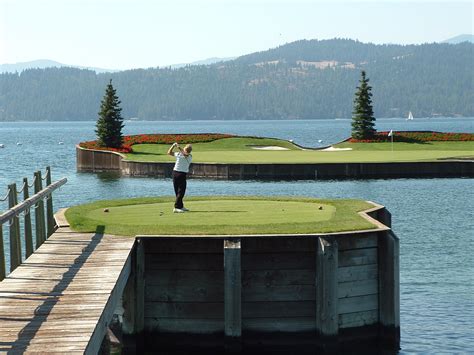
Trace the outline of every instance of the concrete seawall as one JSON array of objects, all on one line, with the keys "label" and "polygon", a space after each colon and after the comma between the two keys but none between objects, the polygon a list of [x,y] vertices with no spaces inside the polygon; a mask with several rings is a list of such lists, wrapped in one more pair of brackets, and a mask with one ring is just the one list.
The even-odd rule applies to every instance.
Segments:
[{"label": "concrete seawall", "polygon": [[[363,179],[398,178],[437,178],[474,177],[474,161],[448,160],[427,162],[397,162],[375,163],[314,163],[276,164],[272,163],[264,164],[238,164],[216,163],[193,163],[191,167],[191,176],[197,178],[206,178],[230,180],[296,180],[329,179]],[[83,172],[117,171],[126,176],[149,177],[170,177],[174,164],[168,163],[127,161],[120,153],[104,151],[90,150],[76,147],[77,159],[77,170]]]}]

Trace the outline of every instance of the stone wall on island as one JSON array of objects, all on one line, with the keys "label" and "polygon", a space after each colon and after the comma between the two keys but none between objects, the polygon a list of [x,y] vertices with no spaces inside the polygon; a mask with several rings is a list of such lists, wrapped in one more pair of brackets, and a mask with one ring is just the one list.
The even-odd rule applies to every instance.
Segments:
[{"label": "stone wall on island", "polygon": [[[452,160],[440,160],[427,162],[397,162],[375,163],[314,163],[276,164],[272,163],[252,164],[196,163],[191,164],[190,177],[232,180],[304,180],[327,179],[372,179],[395,178],[437,178],[474,177],[474,161]],[[119,153],[106,151],[92,150],[76,147],[77,159],[77,170],[81,172],[92,172],[115,171],[125,176],[150,177],[170,177],[175,163],[157,162],[145,162],[129,161]]]}]

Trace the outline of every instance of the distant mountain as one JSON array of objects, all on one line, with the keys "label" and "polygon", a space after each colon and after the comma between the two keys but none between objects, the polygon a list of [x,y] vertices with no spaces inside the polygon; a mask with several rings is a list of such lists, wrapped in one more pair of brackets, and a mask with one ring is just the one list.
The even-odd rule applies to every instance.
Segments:
[{"label": "distant mountain", "polygon": [[65,65],[55,61],[49,60],[34,60],[34,61],[14,63],[15,64],[0,64],[0,73],[8,73],[21,72],[26,69],[30,69],[35,68],[42,69],[52,67],[61,67]]},{"label": "distant mountain", "polygon": [[470,34],[463,34],[446,40],[441,43],[458,44],[463,42],[467,42],[474,43],[474,35]]},{"label": "distant mountain", "polygon": [[388,60],[413,54],[413,51],[420,46],[412,45],[403,46],[401,45],[378,45],[370,43],[365,43],[354,40],[346,39],[314,40],[301,40],[285,44],[275,48],[242,56],[234,61],[244,64],[256,64],[284,62],[293,65],[300,64],[304,66],[313,65],[318,65],[320,69],[326,66],[332,67],[335,65],[349,65],[353,68],[358,64],[365,64],[383,60]]},{"label": "distant mountain", "polygon": [[376,117],[406,117],[410,110],[415,117],[457,116],[474,117],[474,44],[465,41],[459,44],[429,43],[418,45],[379,45],[344,39],[328,40],[306,40],[289,43],[272,49],[239,57],[233,60],[206,65],[189,65],[174,69],[170,67],[128,70],[115,73],[99,74],[94,71],[67,67],[25,70],[21,75],[14,73],[0,74],[0,121],[30,120],[95,120],[106,85],[111,78],[122,102],[123,116],[149,120],[256,119],[296,119],[351,118],[355,90],[362,70],[366,71],[373,89],[373,104]]},{"label": "distant mountain", "polygon": [[[0,64],[0,73],[13,73],[17,72],[20,73],[24,70],[29,69],[38,69],[53,68],[68,67],[80,69],[85,69],[94,71],[97,73],[112,73],[120,71],[118,70],[106,69],[102,68],[81,66],[64,64],[53,60],[41,59],[42,60],[37,60],[25,62],[21,62],[10,64]],[[209,65],[217,63],[222,62],[233,60],[238,57],[227,57],[223,58],[215,57],[205,59],[187,63],[174,64],[163,66],[167,68],[169,67],[175,69],[191,65]]]},{"label": "distant mountain", "polygon": [[40,69],[51,68],[70,67],[80,69],[85,69],[92,70],[98,73],[117,72],[117,70],[106,69],[93,67],[76,66],[72,65],[64,64],[56,61],[45,59],[40,59],[42,60],[37,60],[25,62],[21,62],[12,64],[0,64],[0,73],[13,73],[17,72],[20,73],[27,69]]},{"label": "distant mountain", "polygon": [[195,62],[186,63],[172,64],[164,67],[170,67],[174,69],[184,67],[190,65],[209,65],[217,63],[222,62],[233,60],[237,58],[238,57],[228,57],[222,58],[216,57],[213,57],[202,60],[194,61]]}]

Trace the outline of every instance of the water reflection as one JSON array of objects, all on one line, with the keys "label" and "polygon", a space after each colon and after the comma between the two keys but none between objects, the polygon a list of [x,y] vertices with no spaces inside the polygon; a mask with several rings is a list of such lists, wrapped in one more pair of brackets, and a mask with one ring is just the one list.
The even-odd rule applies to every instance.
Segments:
[{"label": "water reflection", "polygon": [[121,178],[121,176],[120,172],[112,171],[108,171],[110,172],[102,172],[96,173],[97,179],[98,177],[99,182],[105,183],[109,183],[117,181]]}]

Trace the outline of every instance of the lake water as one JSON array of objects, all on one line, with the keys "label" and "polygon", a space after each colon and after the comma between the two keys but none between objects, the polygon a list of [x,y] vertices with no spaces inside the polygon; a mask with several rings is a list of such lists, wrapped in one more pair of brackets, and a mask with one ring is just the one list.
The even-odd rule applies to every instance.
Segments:
[{"label": "lake water", "polygon": [[[329,198],[356,198],[374,201],[385,205],[392,212],[393,228],[400,239],[401,323],[401,354],[414,353],[474,353],[474,236],[473,219],[474,184],[472,179],[421,179],[275,182],[245,181],[210,181],[193,179],[188,182],[188,195],[284,195]],[[95,139],[94,122],[20,122],[16,123],[0,122],[0,143],[6,146],[0,150],[0,199],[5,194],[7,184],[14,182],[19,184],[25,176],[31,178],[33,171],[52,166],[53,180],[67,176],[68,182],[54,197],[55,209],[99,199],[107,199],[128,197],[173,195],[171,181],[167,179],[137,178],[118,178],[105,174],[76,173],[75,164],[75,144],[81,141]],[[157,133],[215,132],[275,137],[289,139],[306,146],[327,145],[341,140],[350,135],[350,120],[328,120],[284,121],[226,121],[126,122],[124,134]],[[426,130],[474,132],[474,118],[439,118],[408,121],[401,119],[379,119],[376,126],[380,130]],[[7,208],[3,201],[0,205],[1,212]]]}]

